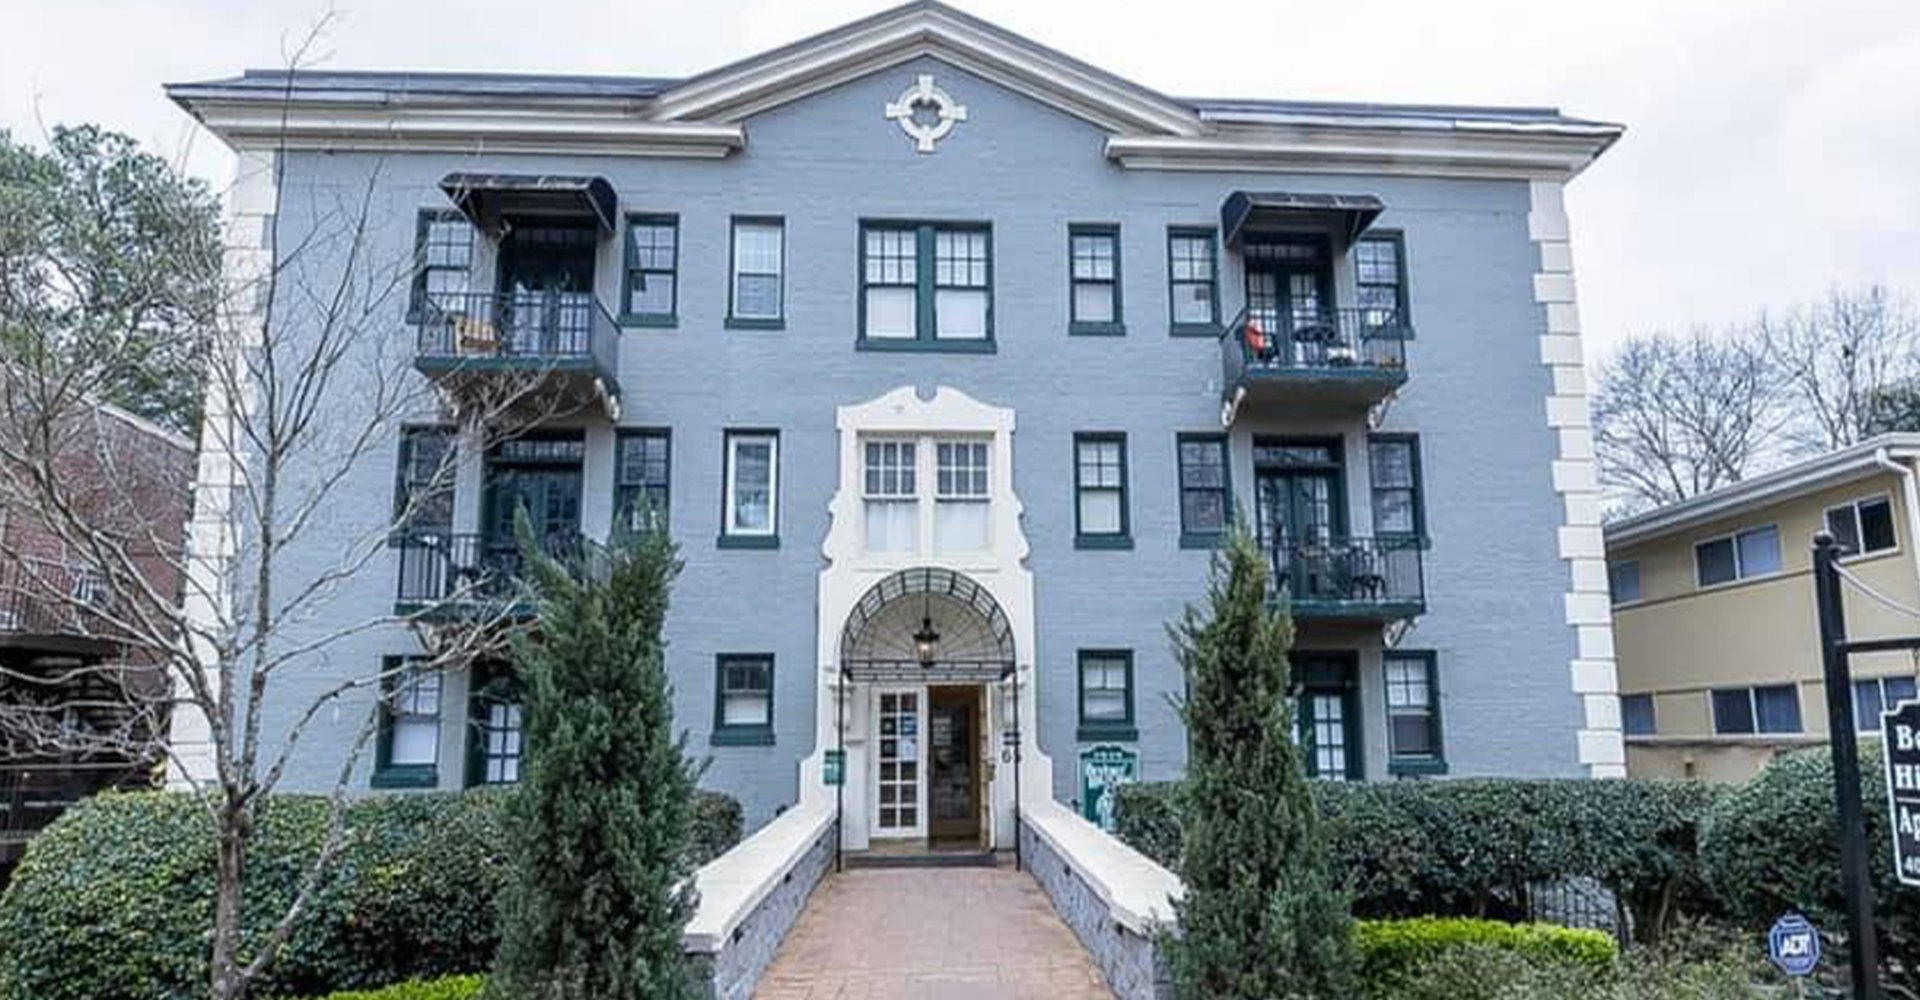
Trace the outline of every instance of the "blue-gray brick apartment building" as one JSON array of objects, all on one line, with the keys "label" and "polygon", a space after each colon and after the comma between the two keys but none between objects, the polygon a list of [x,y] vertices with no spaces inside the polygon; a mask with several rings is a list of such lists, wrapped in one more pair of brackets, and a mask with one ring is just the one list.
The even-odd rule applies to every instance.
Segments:
[{"label": "blue-gray brick apartment building", "polygon": [[[686,559],[665,628],[677,720],[710,765],[703,782],[744,802],[749,829],[841,795],[844,845],[937,838],[1011,848],[1017,796],[1105,821],[1111,782],[1179,776],[1186,742],[1171,700],[1183,686],[1164,626],[1204,593],[1210,558],[1235,518],[1255,532],[1296,618],[1300,729],[1318,778],[1373,781],[1494,775],[1603,777],[1623,774],[1607,593],[1563,188],[1622,133],[1552,109],[1180,98],[1147,88],[939,4],[923,1],[688,78],[272,70],[168,87],[170,97],[240,154],[229,210],[238,252],[285,256],[345,201],[368,205],[365,257],[418,264],[384,311],[377,359],[437,392],[355,466],[325,520],[277,563],[288,587],[405,508],[410,518],[305,628],[334,628],[430,605],[458,582],[511,565],[515,510],[546,540],[606,539],[622,519],[670,530]],[[303,739],[285,786],[329,789],[369,710],[381,718],[355,789],[450,789],[515,780],[521,746],[511,676],[484,663],[352,692]],[[487,447],[454,421],[462,392],[530,371],[581,404]],[[314,692],[420,653],[416,630],[398,622],[342,640],[283,684]],[[459,470],[450,492],[412,497],[446,455]],[[270,732],[292,726],[292,699],[265,719]],[[194,761],[192,724],[179,727],[184,768]]]}]

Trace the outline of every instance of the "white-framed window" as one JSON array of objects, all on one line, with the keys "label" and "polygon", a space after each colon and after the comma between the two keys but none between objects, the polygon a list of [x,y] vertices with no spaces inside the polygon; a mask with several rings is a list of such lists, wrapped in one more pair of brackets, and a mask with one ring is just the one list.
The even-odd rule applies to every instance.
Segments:
[{"label": "white-framed window", "polygon": [[1828,508],[1825,512],[1826,527],[1847,555],[1864,554],[1893,550],[1897,544],[1891,500],[1887,495],[1858,500]]},{"label": "white-framed window", "polygon": [[1904,703],[1920,698],[1920,685],[1912,674],[1854,680],[1856,728],[1863,733],[1877,733],[1881,731],[1883,713],[1895,709]]},{"label": "white-framed window", "polygon": [[978,551],[987,547],[990,503],[989,443],[985,441],[941,441],[936,444],[935,546],[937,551],[946,552]]},{"label": "white-framed window", "polygon": [[1625,560],[1611,563],[1609,567],[1609,588],[1613,605],[1620,605],[1641,600],[1641,578],[1639,561]]},{"label": "white-framed window", "polygon": [[910,440],[870,440],[863,443],[863,494],[865,501],[866,542],[869,551],[911,552],[918,547],[918,530],[917,451],[915,442]]},{"label": "white-framed window", "polygon": [[724,535],[737,538],[776,538],[778,518],[778,433],[770,431],[728,431],[726,435],[725,510]]},{"label": "white-framed window", "polygon": [[1778,528],[1773,524],[1746,529],[1734,534],[1696,543],[1694,550],[1698,585],[1707,587],[1779,572],[1783,567],[1782,552]]},{"label": "white-framed window", "polygon": [[784,318],[784,225],[782,220],[767,218],[737,218],[733,221],[730,319],[754,322],[778,322]]},{"label": "white-framed window", "polygon": [[935,323],[934,338],[941,340],[986,340],[989,336],[990,285],[990,237],[983,228],[939,228],[934,231],[935,254],[934,295]]}]

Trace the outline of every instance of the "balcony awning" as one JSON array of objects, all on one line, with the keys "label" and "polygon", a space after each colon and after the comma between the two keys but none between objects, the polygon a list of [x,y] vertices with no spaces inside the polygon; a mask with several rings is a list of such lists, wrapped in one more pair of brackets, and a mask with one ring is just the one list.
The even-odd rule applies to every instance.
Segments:
[{"label": "balcony awning", "polygon": [[1370,226],[1385,208],[1383,202],[1374,195],[1349,195],[1235,191],[1224,201],[1221,210],[1222,232],[1229,249],[1238,247],[1247,232],[1269,227],[1293,229],[1324,228],[1335,231],[1344,243],[1350,243]]},{"label": "balcony awning", "polygon": [[445,176],[439,185],[462,214],[483,231],[498,232],[504,218],[515,216],[562,217],[585,217],[593,219],[603,234],[612,234],[616,228],[617,197],[610,182],[599,176],[515,174],[494,174],[457,172]]}]

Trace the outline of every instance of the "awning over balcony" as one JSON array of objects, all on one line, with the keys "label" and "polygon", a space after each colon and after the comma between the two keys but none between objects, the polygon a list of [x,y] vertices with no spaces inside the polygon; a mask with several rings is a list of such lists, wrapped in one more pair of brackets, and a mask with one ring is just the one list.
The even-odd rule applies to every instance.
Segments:
[{"label": "awning over balcony", "polygon": [[493,174],[457,172],[447,175],[439,185],[453,203],[475,226],[490,232],[498,232],[503,218],[514,216],[536,216],[550,219],[570,216],[592,218],[603,234],[612,234],[616,227],[617,197],[611,184],[604,177],[572,175]]},{"label": "awning over balcony", "polygon": [[1223,237],[1228,248],[1238,248],[1246,233],[1265,228],[1282,228],[1296,231],[1305,228],[1329,229],[1338,234],[1344,244],[1350,243],[1369,227],[1384,209],[1383,201],[1372,195],[1305,194],[1284,192],[1258,192],[1234,191],[1223,203],[1221,211]]}]

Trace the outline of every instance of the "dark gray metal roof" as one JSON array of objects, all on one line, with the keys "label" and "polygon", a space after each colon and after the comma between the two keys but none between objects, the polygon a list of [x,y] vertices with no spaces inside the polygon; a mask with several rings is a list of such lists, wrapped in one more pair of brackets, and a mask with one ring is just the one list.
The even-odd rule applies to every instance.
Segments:
[{"label": "dark gray metal roof", "polygon": [[[168,95],[178,101],[217,98],[275,97],[288,93],[309,99],[400,100],[409,97],[444,98],[493,98],[531,100],[650,100],[684,82],[684,78],[668,77],[485,72],[253,69],[239,76],[166,85]],[[1203,115],[1269,115],[1308,118],[1360,118],[1386,120],[1425,120],[1441,126],[1465,119],[1543,125],[1605,126],[1609,123],[1564,116],[1557,108],[1315,101],[1245,98],[1172,98]]]}]

